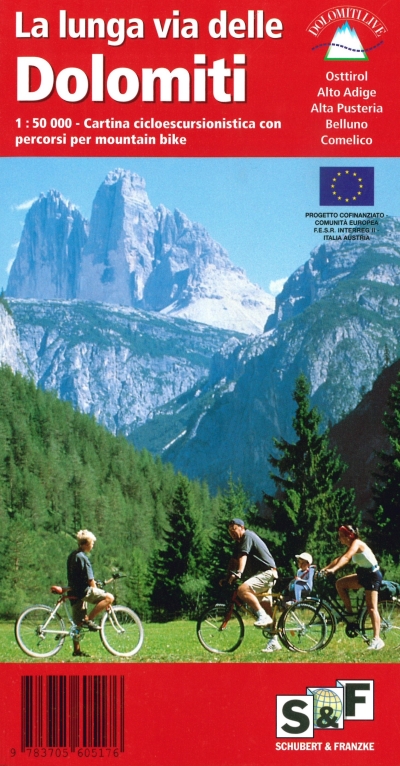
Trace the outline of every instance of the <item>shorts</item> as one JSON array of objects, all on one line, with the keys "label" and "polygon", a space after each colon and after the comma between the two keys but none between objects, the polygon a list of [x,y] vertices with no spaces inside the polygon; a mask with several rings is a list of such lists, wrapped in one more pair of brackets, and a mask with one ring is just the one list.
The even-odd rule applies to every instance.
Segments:
[{"label": "shorts", "polygon": [[248,585],[251,589],[255,595],[261,594],[265,594],[269,597],[272,592],[272,588],[277,577],[277,573],[276,569],[270,569],[268,570],[259,572],[245,581],[246,585]]},{"label": "shorts", "polygon": [[103,600],[108,595],[103,589],[96,587],[88,587],[85,594],[84,601],[85,601],[91,604],[96,604]]},{"label": "shorts", "polygon": [[356,571],[357,578],[360,585],[368,591],[379,591],[380,589],[383,577],[381,572],[379,569],[375,571],[361,567],[358,567]]},{"label": "shorts", "polygon": [[108,595],[103,589],[95,587],[88,587],[85,594],[84,598],[72,602],[72,613],[73,621],[78,625],[84,620],[87,614],[86,603],[96,604],[103,600]]}]

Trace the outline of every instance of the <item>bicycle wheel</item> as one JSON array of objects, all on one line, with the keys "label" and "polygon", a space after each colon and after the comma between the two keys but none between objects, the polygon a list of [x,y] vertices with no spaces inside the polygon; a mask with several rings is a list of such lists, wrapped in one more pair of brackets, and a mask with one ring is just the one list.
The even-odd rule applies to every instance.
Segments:
[{"label": "bicycle wheel", "polygon": [[226,605],[216,605],[210,608],[202,614],[198,620],[196,629],[198,638],[203,647],[207,650],[213,653],[229,653],[235,651],[243,641],[245,628],[241,615],[235,610],[232,611],[229,618],[229,612]]},{"label": "bicycle wheel", "polygon": [[60,650],[64,643],[65,639],[65,628],[63,620],[58,613],[51,616],[53,611],[50,607],[42,605],[36,605],[25,610],[16,621],[15,628],[15,638],[20,648],[29,656],[39,658],[45,658],[53,656]]},{"label": "bicycle wheel", "polygon": [[106,612],[102,618],[100,631],[101,639],[106,649],[115,656],[126,657],[130,657],[136,654],[140,649],[143,643],[144,637],[144,630],[140,619],[136,613],[128,607],[116,605]]},{"label": "bicycle wheel", "polygon": [[[398,648],[400,644],[400,603],[396,600],[383,601],[378,603],[378,608],[381,620],[380,636],[385,643],[386,648]],[[369,641],[373,636],[373,630],[370,615],[365,608],[362,618],[362,633]]]},{"label": "bicycle wheel", "polygon": [[315,607],[318,613],[321,613],[325,621],[326,627],[326,635],[323,647],[324,648],[328,645],[336,631],[337,625],[337,621],[334,613],[330,606],[326,602],[314,597],[310,597],[305,600],[306,603],[310,604]]},{"label": "bicycle wheel", "polygon": [[326,644],[326,640],[327,632],[325,620],[322,614],[313,606],[304,602],[300,602],[293,605],[283,613],[278,624],[278,630],[283,642],[290,650],[304,653],[313,651],[323,648]]}]

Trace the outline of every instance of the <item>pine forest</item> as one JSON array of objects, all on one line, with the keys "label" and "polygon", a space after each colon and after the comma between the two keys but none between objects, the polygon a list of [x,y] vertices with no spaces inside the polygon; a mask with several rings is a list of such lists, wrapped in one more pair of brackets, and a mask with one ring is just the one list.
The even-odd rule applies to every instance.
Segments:
[{"label": "pine forest", "polygon": [[[77,412],[70,403],[60,401],[55,394],[38,389],[33,382],[4,366],[0,368],[0,573],[1,579],[0,616],[13,617],[29,604],[42,601],[52,584],[66,584],[66,558],[75,547],[75,533],[82,528],[91,529],[98,538],[92,556],[95,578],[105,578],[115,571],[125,573],[124,595],[145,619],[167,619],[184,614],[193,615],[218,588],[217,583],[226,570],[232,545],[227,533],[227,522],[238,515],[268,543],[281,573],[292,574],[295,552],[310,547],[321,566],[337,548],[337,523],[358,523],[351,493],[346,493],[338,486],[343,468],[339,455],[329,447],[326,435],[319,435],[320,418],[315,408],[310,409],[308,382],[301,375],[293,395],[297,408],[293,426],[298,440],[293,444],[278,439],[275,457],[271,456],[272,477],[277,487],[277,496],[265,496],[269,514],[253,505],[240,482],[230,481],[226,489],[212,497],[206,484],[190,480],[144,450],[139,452],[123,436],[114,436],[91,417]],[[383,470],[377,480],[378,513],[369,528],[386,562],[396,565],[398,557],[392,547],[393,539],[383,533],[397,516],[398,406],[399,382],[391,390],[387,428],[392,431],[392,453],[382,455]]]}]

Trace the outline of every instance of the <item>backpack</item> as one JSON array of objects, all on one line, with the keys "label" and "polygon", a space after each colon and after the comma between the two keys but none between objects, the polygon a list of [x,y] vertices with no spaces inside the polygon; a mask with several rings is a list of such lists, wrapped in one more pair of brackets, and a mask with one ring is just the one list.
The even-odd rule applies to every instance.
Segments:
[{"label": "backpack", "polygon": [[393,581],[386,580],[382,580],[381,586],[378,595],[378,601],[386,600],[390,600],[394,598],[400,598],[400,584]]}]

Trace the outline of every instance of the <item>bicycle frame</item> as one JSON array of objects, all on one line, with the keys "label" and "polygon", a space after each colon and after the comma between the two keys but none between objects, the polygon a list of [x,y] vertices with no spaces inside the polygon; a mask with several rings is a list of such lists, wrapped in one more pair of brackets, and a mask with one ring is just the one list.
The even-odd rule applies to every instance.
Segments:
[{"label": "bicycle frame", "polygon": [[322,612],[325,606],[332,613],[336,624],[342,620],[346,626],[346,633],[348,637],[352,638],[360,635],[364,641],[368,641],[367,637],[362,632],[362,620],[366,607],[365,593],[364,593],[355,613],[349,614],[338,600],[330,595],[325,596],[317,594],[308,596],[304,601],[312,604],[316,607],[317,613]]},{"label": "bicycle frame", "polygon": [[[243,608],[249,611],[251,611],[250,607],[248,606],[246,602],[241,600],[238,594],[236,586],[232,594],[231,599],[228,605],[230,608],[231,604],[233,609],[235,605],[239,608]],[[265,595],[272,600],[272,604],[274,611],[277,611],[277,607],[281,604],[282,594],[281,592],[274,592]]]},{"label": "bicycle frame", "polygon": [[[63,588],[54,608],[49,615],[46,621],[41,628],[43,633],[50,634],[54,633],[55,635],[68,637],[69,635],[72,639],[76,639],[80,633],[80,629],[73,619],[71,609],[71,598],[68,594],[69,589]],[[62,605],[64,605],[66,615],[71,627],[67,630],[56,630],[48,629],[47,627],[54,618]],[[115,628],[119,633],[123,632],[123,628],[120,626],[112,605],[108,609],[110,620]],[[51,586],[51,593],[59,593],[61,589],[61,586]],[[106,585],[111,582],[114,583],[117,578],[113,577],[106,581]]]},{"label": "bicycle frame", "polygon": [[[70,610],[70,598],[66,595],[61,595],[57,601],[54,608],[49,615],[45,623],[41,627],[43,632],[46,631],[46,633],[53,633],[62,636],[62,635],[67,636],[72,635],[72,633],[77,627],[72,618]],[[60,608],[64,603],[65,607],[66,614],[68,619],[71,624],[71,628],[68,630],[55,630],[47,629],[47,625],[53,620]]]},{"label": "bicycle frame", "polygon": [[[224,630],[232,616],[232,614],[235,608],[239,609],[244,609],[251,612],[250,608],[245,601],[242,601],[239,596],[237,590],[238,586],[237,583],[232,592],[231,597],[228,603],[220,604],[218,603],[214,605],[217,607],[225,607],[226,610],[223,622],[221,623],[220,630]],[[276,618],[279,606],[282,605],[282,593],[274,593],[268,594],[272,600],[273,611],[272,616],[273,622],[270,627],[276,623]],[[270,635],[271,629],[268,625]]]},{"label": "bicycle frame", "polygon": [[225,629],[228,623],[232,616],[235,607],[239,609],[245,607],[245,604],[240,599],[237,593],[237,585],[232,591],[232,593],[229,602],[220,603],[216,603],[215,606],[225,610],[225,616],[223,621],[220,626],[219,630]]},{"label": "bicycle frame", "polygon": [[111,605],[108,610],[108,613],[110,622],[115,630],[120,634],[124,632],[124,628],[121,626],[119,622],[115,611],[113,605]]},{"label": "bicycle frame", "polygon": [[[71,630],[57,633],[61,635],[66,635],[75,629],[79,631],[79,628],[73,620],[71,608],[71,596],[68,595],[69,588],[63,588],[60,586],[51,586],[51,593],[60,593],[60,596],[57,601],[53,611],[47,622],[47,623],[52,619],[59,609],[62,604],[64,604],[67,618],[71,625]],[[104,582],[104,585],[111,583],[113,586],[117,579],[125,578],[125,575],[118,574],[113,576]],[[113,605],[111,604],[107,611],[112,614],[113,620],[116,624],[119,624],[114,612]],[[103,583],[101,583],[102,587]]]},{"label": "bicycle frame", "polygon": [[[70,597],[63,595],[57,601],[55,607],[52,611],[42,629],[49,633],[53,633],[60,635],[70,636],[75,639],[80,632],[80,629],[74,621],[71,614]],[[64,603],[66,615],[71,625],[69,630],[62,631],[58,630],[59,631],[46,630],[46,627],[55,616],[62,604]],[[114,628],[120,633],[124,632],[124,629],[120,626],[112,604],[108,609],[109,618]]]}]

